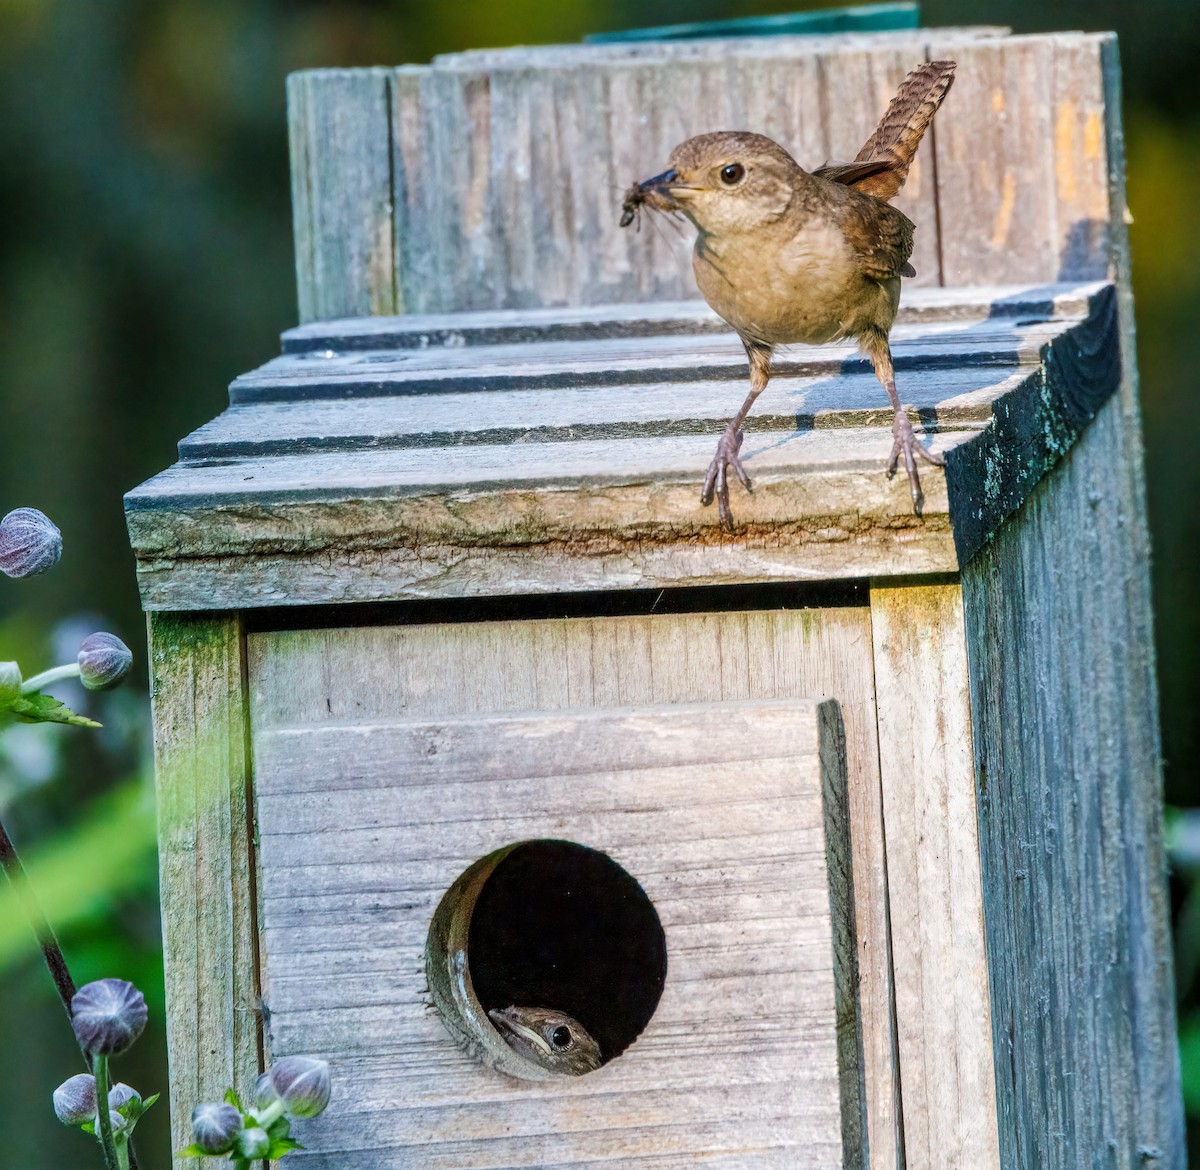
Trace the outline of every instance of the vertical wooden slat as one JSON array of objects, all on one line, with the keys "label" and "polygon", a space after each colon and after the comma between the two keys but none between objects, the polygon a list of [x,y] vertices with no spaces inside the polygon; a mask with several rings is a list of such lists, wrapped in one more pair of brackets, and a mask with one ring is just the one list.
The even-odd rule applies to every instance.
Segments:
[{"label": "vertical wooden slat", "polygon": [[935,37],[930,47],[931,57],[952,56],[959,61],[954,88],[937,117],[936,152],[944,284],[948,286],[1019,281],[1053,281],[1060,267],[1055,203],[1054,130],[1050,93],[1056,45],[1055,37],[1013,37],[998,41],[941,46]]},{"label": "vertical wooden slat", "polygon": [[398,311],[393,251],[390,70],[322,70],[292,74],[287,80],[298,295],[301,321],[359,315],[386,314]]},{"label": "vertical wooden slat", "polygon": [[[1124,231],[1123,208],[1110,210],[1110,188],[1103,56],[1116,49],[1115,34],[1061,38],[1056,41],[1050,84],[1053,131],[1054,186],[1056,205],[1057,280],[1098,280],[1110,275],[1110,253],[1113,233]],[[1120,100],[1118,92],[1108,113],[1120,122]]]},{"label": "vertical wooden slat", "polygon": [[895,1002],[906,1166],[913,1168],[936,1167],[991,1170],[1000,1166],[981,885],[962,596],[956,585],[893,585],[872,587],[871,602],[895,990]]},{"label": "vertical wooden slat", "polygon": [[[247,1095],[260,1071],[260,1039],[256,1011],[256,935],[251,827],[248,811],[243,642],[238,615],[218,617],[152,614],[150,628],[167,1018],[172,1140],[175,1150],[190,1142],[190,1111],[201,1101],[218,1100],[230,1085]],[[180,1170],[192,1163],[182,1158],[175,1163]]]}]

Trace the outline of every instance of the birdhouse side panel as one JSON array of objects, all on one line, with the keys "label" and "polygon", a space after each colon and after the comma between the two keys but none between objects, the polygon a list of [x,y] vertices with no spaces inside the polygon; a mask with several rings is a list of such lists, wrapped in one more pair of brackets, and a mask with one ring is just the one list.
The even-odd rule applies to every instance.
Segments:
[{"label": "birdhouse side panel", "polygon": [[1182,1167],[1186,1161],[1176,1031],[1162,820],[1162,787],[1149,586],[1140,486],[1122,452],[1130,437],[1121,399],[1113,398],[1059,467],[963,573],[963,591],[968,641],[980,814],[981,850],[1003,1163],[1057,1170],[1110,1160]]}]

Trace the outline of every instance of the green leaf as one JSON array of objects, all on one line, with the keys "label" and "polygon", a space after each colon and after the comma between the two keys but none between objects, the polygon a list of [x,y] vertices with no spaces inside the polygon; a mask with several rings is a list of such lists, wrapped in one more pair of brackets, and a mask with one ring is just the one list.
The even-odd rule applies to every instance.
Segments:
[{"label": "green leaf", "polygon": [[95,1123],[94,1121],[88,1121],[81,1124],[79,1128],[85,1132],[94,1135],[96,1134]]},{"label": "green leaf", "polygon": [[144,1114],[160,1097],[160,1093],[156,1093],[145,1099],[141,1103],[140,1113]]},{"label": "green leaf", "polygon": [[175,1152],[175,1157],[187,1157],[187,1158],[208,1156],[207,1152],[197,1144],[193,1143]]},{"label": "green leaf", "polygon": [[280,1138],[288,1138],[290,1131],[290,1119],[285,1115],[280,1115],[267,1129],[268,1136],[273,1139]]},{"label": "green leaf", "polygon": [[50,722],[92,728],[100,728],[101,724],[78,714],[65,707],[61,701],[39,692],[31,692],[9,700],[8,709],[22,721],[31,723]]},{"label": "green leaf", "polygon": [[227,1103],[232,1105],[245,1115],[245,1109],[239,1096],[232,1087],[225,1092],[223,1100]]},{"label": "green leaf", "polygon": [[287,1153],[293,1150],[297,1150],[305,1148],[300,1143],[289,1137],[288,1138],[272,1139],[267,1156],[268,1160],[275,1160],[281,1158]]}]

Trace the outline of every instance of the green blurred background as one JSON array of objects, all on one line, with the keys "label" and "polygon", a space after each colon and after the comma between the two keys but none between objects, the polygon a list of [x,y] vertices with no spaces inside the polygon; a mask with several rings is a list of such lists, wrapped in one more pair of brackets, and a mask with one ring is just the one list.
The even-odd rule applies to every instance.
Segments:
[{"label": "green blurred background", "polygon": [[[277,352],[279,331],[295,322],[284,96],[284,75],[307,66],[418,63],[439,52],[493,45],[579,40],[588,31],[799,10],[797,0],[472,0],[421,4],[386,0],[0,0],[0,514],[19,504],[40,507],[62,527],[66,552],[57,570],[34,581],[0,583],[0,658],[17,658],[28,673],[72,657],[84,633],[108,627],[140,652],[145,640],[121,510],[121,493],[173,461],[175,441],[222,410],[230,379]],[[1195,1149],[1200,1150],[1200,915],[1200,849],[1189,850],[1187,808],[1200,803],[1195,763],[1200,680],[1200,625],[1191,559],[1200,544],[1200,473],[1190,416],[1200,380],[1191,350],[1200,320],[1200,106],[1194,81],[1200,50],[1200,7],[1186,0],[1055,2],[1040,0],[924,0],[923,24],[1007,24],[1017,31],[1117,29],[1122,46],[1139,355],[1147,448],[1167,794],[1179,849],[1172,881],[1185,1081]],[[166,1087],[152,798],[147,788],[148,716],[144,668],[136,685],[107,695],[74,697],[107,725],[101,734],[66,728],[19,728],[0,738],[0,810],[42,884],[78,980],[118,975],[138,982],[150,1000],[153,1024],[116,1073],[146,1094]],[[98,1151],[52,1118],[50,1091],[79,1067],[70,1031],[41,964],[0,921],[0,1169],[25,1170],[99,1165]],[[137,1130],[142,1170],[169,1166],[165,1106],[158,1106]]]}]

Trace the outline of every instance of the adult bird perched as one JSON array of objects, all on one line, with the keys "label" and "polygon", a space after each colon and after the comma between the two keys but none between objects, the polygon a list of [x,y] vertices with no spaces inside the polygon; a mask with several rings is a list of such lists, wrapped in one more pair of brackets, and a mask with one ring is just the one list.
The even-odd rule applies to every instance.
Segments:
[{"label": "adult bird perched", "polygon": [[688,139],[673,150],[665,172],[629,188],[621,222],[626,225],[640,206],[686,215],[698,230],[692,263],[699,289],[712,308],[737,331],[749,356],[751,389],[744,403],[725,429],[707,473],[701,499],[706,506],[716,496],[722,525],[732,528],[727,471],[729,467],[749,491],[751,484],[739,458],[743,421],[770,378],[773,347],[795,342],[818,344],[853,336],[871,362],[894,410],[892,451],[886,468],[890,475],[904,459],[915,511],[919,512],[923,498],[915,458],[940,465],[945,458],[919,444],[897,394],[888,336],[897,312],[901,276],[912,276],[913,222],[887,202],[902,188],[921,138],[953,82],[955,62],[934,60],[908,74],[878,126],[851,163],[830,163],[809,173],[772,139],[746,131],[707,133]]},{"label": "adult bird perched", "polygon": [[602,1053],[596,1041],[579,1022],[565,1013],[545,1008],[511,1006],[504,1009],[492,1009],[487,1014],[508,1044],[521,1055],[548,1070],[566,1075],[580,1075],[596,1070],[603,1062]]}]

